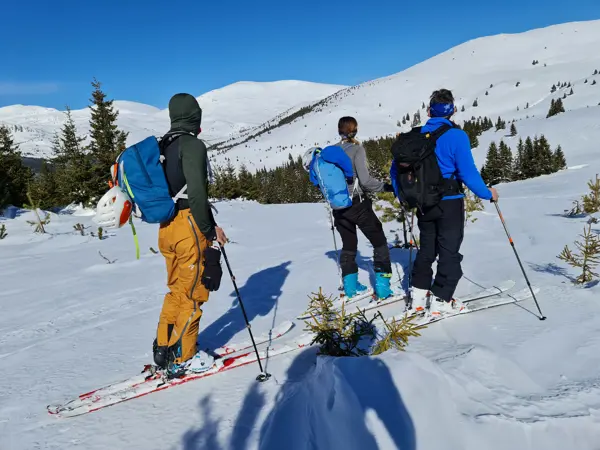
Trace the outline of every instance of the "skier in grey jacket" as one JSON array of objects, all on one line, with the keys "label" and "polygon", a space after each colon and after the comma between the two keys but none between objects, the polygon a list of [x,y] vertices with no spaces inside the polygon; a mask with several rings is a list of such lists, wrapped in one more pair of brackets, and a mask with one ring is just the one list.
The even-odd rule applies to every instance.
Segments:
[{"label": "skier in grey jacket", "polygon": [[390,284],[390,280],[392,275],[389,250],[381,222],[374,212],[371,200],[364,194],[380,192],[394,192],[391,184],[385,183],[372,177],[369,171],[365,148],[355,139],[358,129],[358,125],[356,119],[352,117],[342,117],[338,123],[338,130],[341,140],[339,144],[352,161],[354,176],[353,183],[349,185],[349,190],[352,196],[352,206],[342,210],[333,211],[334,224],[342,239],[342,249],[340,260],[345,293],[349,298],[368,289],[358,281],[358,266],[356,262],[358,241],[357,226],[370,242],[374,250],[375,292],[379,299],[387,298],[393,294]]}]

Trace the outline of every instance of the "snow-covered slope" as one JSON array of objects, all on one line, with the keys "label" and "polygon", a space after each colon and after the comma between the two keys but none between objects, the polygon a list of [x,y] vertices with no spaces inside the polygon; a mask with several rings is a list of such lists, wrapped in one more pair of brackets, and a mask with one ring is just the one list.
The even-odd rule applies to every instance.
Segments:
[{"label": "snow-covered slope", "polygon": [[[600,71],[600,20],[563,24],[518,34],[506,34],[476,39],[458,46],[402,72],[345,89],[314,105],[311,111],[295,119],[291,124],[277,125],[281,117],[266,124],[227,143],[226,150],[216,157],[217,163],[223,163],[227,157],[235,163],[246,163],[248,168],[273,167],[286,161],[289,153],[297,155],[314,145],[325,145],[337,141],[337,120],[344,115],[354,115],[359,123],[359,139],[388,135],[408,129],[411,123],[401,128],[396,124],[408,113],[412,122],[414,113],[419,111],[423,122],[427,119],[426,110],[421,108],[433,90],[444,87],[454,92],[459,110],[464,106],[466,111],[456,114],[456,121],[460,124],[474,116],[489,116],[495,121],[500,114],[505,121],[518,120],[523,129],[554,128],[557,119],[545,119],[551,100],[570,93],[571,88],[564,88],[551,95],[551,86],[560,82],[571,83],[574,93],[564,100],[566,115],[574,119],[589,118],[589,123],[600,123],[600,75],[593,75],[596,70]],[[479,154],[484,153],[490,139],[499,139],[501,134],[491,131],[482,139]],[[552,142],[568,148],[570,140],[566,137]],[[599,140],[600,136],[592,131],[586,139]],[[472,106],[477,98],[478,107]]]},{"label": "snow-covered slope", "polygon": [[[319,100],[345,87],[343,86],[289,80],[263,83],[253,82],[239,82],[201,95],[198,99],[203,111],[203,132],[202,137],[210,143],[227,139],[233,133],[257,126],[274,116],[292,108]],[[19,143],[22,154],[27,156],[44,157],[50,154],[52,137],[61,127],[64,122],[64,113],[55,109],[35,106],[14,105],[0,108],[0,124],[8,125],[14,133],[15,141]],[[118,125],[130,133],[128,143],[133,143],[142,139],[149,134],[160,134],[168,130],[169,125],[168,110],[134,102],[124,101],[115,101],[114,105],[119,111]],[[72,111],[79,133],[85,136],[89,131],[89,110],[86,108]]]},{"label": "snow-covered slope", "polygon": [[201,95],[198,100],[202,107],[206,121],[202,132],[214,138],[227,137],[234,133],[238,133],[260,125],[275,116],[291,108],[300,106],[326,97],[346,87],[347,86],[322,84],[301,81],[289,80],[285,81],[258,83],[240,82]]},{"label": "snow-covered slope", "polygon": [[[151,360],[151,347],[166,285],[164,259],[148,250],[157,247],[157,227],[136,222],[143,255],[137,262],[131,233],[126,227],[101,240],[72,231],[77,222],[94,228],[89,215],[54,215],[45,236],[33,235],[28,224],[31,212],[1,223],[7,226],[8,236],[0,242],[2,285],[0,292],[0,449],[5,450],[87,448],[252,450],[313,449],[507,450],[597,450],[600,439],[599,415],[600,313],[600,287],[575,288],[568,279],[577,273],[556,259],[556,255],[582,231],[586,218],[563,218],[559,214],[586,190],[585,182],[600,170],[600,155],[586,156],[584,146],[575,148],[572,159],[588,158],[589,165],[499,187],[502,211],[533,284],[542,287],[538,297],[547,321],[538,321],[532,300],[434,323],[411,341],[406,352],[388,351],[378,358],[342,359],[316,358],[314,347],[267,359],[265,365],[272,378],[261,385],[254,380],[258,370],[254,364],[107,408],[86,416],[62,419],[47,415],[46,406],[136,373]],[[325,293],[336,293],[337,271],[326,209],[321,205],[260,205],[238,201],[218,204],[218,220],[234,243],[228,244],[228,253],[254,333],[261,334],[285,320],[294,320],[307,306],[307,295],[322,286]],[[462,253],[464,274],[457,291],[458,296],[512,278],[518,290],[526,286],[493,207],[487,203],[475,222],[467,225]],[[230,280],[225,275],[219,292],[212,293],[201,320],[200,346],[210,348],[247,338],[247,330]],[[372,249],[361,236],[359,262],[362,281],[368,282]],[[408,250],[392,249],[394,278],[405,275]],[[400,312],[401,304],[380,309],[386,317]],[[304,324],[296,319],[290,337],[303,333]],[[384,226],[389,240],[393,240],[397,225]],[[264,234],[264,224],[269,222],[269,239],[256,240]]]}]

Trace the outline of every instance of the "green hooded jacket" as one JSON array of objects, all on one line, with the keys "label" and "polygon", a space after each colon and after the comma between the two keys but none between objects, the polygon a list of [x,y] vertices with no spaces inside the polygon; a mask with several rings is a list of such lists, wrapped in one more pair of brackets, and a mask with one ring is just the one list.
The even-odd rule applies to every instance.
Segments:
[{"label": "green hooded jacket", "polygon": [[[194,220],[201,231],[209,242],[216,239],[215,222],[209,201],[208,192],[208,162],[207,149],[203,141],[197,138],[200,131],[202,111],[196,99],[191,94],[175,94],[169,102],[169,111],[171,126],[169,133],[182,131],[187,133],[177,138],[174,143],[168,146],[165,152],[166,162],[166,173],[170,186],[175,193],[186,183],[188,199],[183,202],[184,207],[189,206]],[[176,147],[178,158],[177,164],[170,163],[170,151],[170,147]]]}]

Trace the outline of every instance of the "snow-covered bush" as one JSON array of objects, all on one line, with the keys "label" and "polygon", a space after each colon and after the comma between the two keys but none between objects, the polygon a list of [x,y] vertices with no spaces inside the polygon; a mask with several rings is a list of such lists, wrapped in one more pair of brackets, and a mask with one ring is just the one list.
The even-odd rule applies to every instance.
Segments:
[{"label": "snow-covered bush", "polygon": [[377,355],[393,348],[400,350],[404,350],[409,338],[420,336],[419,331],[426,326],[417,326],[412,322],[416,316],[388,322],[378,313],[383,321],[385,331],[382,336],[378,335],[377,330],[373,323],[378,315],[369,320],[364,313],[357,308],[357,312],[349,313],[343,306],[339,309],[334,306],[335,299],[331,296],[325,296],[320,288],[318,293],[312,293],[307,311],[310,315],[312,320],[306,322],[308,329],[315,335],[311,344],[320,344],[318,354],[337,357],[344,356],[354,356]]}]

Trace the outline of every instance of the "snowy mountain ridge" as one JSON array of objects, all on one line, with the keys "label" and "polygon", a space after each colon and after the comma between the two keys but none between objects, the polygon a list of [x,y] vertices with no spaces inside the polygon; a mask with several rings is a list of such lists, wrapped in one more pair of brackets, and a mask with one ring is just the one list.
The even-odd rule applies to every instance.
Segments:
[{"label": "snowy mountain ridge", "polygon": [[[600,121],[600,54],[596,51],[600,46],[600,20],[562,24],[515,34],[503,34],[475,39],[455,47],[399,73],[347,88],[318,101],[301,111],[296,108],[280,126],[270,121],[251,131],[231,138],[217,146],[216,164],[224,164],[229,160],[238,165],[245,163],[249,170],[265,167],[274,167],[285,162],[290,154],[297,156],[313,145],[323,146],[337,141],[337,120],[344,115],[354,115],[359,123],[359,140],[389,135],[408,130],[418,110],[423,124],[427,118],[425,106],[432,91],[443,87],[453,90],[459,111],[454,120],[460,124],[474,116],[489,116],[495,121],[499,115],[508,122],[514,119],[518,127],[539,132],[552,132],[563,119],[582,110],[596,123]],[[489,141],[502,138],[501,132],[489,131],[480,139],[479,151],[474,151],[477,162],[481,164]],[[545,121],[551,100],[565,96],[565,113]],[[570,83],[570,87],[551,93],[551,87],[560,82]],[[570,142],[558,140],[554,142],[568,149]],[[410,121],[403,126],[400,121],[409,113]]]},{"label": "snowy mountain ridge", "polygon": [[[296,106],[317,100],[345,87],[341,86],[291,80],[271,82],[239,82],[205,93],[197,98],[203,110],[202,137],[208,142],[224,140],[231,134],[259,125],[273,116]],[[7,125],[11,129],[23,155],[42,158],[51,156],[51,143],[54,133],[59,131],[65,120],[64,112],[51,108],[37,106],[11,105],[0,109],[0,124]],[[132,144],[151,134],[159,135],[167,131],[169,126],[168,110],[136,102],[115,100],[114,105],[119,112],[118,123],[121,128],[129,133],[128,144]],[[80,135],[89,133],[89,108],[71,111]]]}]

